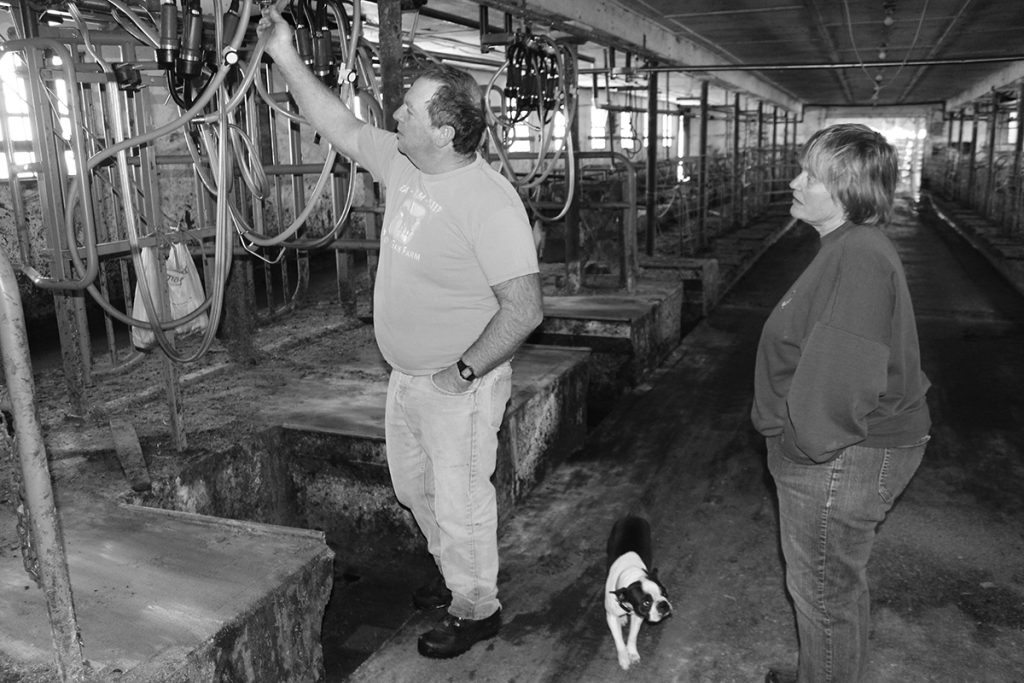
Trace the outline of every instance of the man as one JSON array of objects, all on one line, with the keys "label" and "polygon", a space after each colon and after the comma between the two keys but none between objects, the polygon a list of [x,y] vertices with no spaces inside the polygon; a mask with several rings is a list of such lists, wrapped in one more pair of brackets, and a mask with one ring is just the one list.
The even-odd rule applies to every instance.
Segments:
[{"label": "man", "polygon": [[292,29],[276,10],[268,7],[257,29],[304,116],[339,152],[357,161],[387,187],[388,195],[374,295],[374,324],[378,347],[392,368],[386,407],[386,443],[389,468],[398,501],[411,509],[442,576],[413,594],[419,608],[448,606],[446,617],[419,638],[418,649],[423,656],[443,658],[460,655],[478,642],[496,635],[501,625],[501,606],[497,597],[497,508],[493,484],[498,430],[511,390],[511,356],[542,319],[542,295],[532,234],[524,206],[514,188],[476,153],[486,127],[479,87],[469,74],[448,66],[432,67],[412,84],[395,114],[396,134],[363,123],[304,66],[294,46]]}]

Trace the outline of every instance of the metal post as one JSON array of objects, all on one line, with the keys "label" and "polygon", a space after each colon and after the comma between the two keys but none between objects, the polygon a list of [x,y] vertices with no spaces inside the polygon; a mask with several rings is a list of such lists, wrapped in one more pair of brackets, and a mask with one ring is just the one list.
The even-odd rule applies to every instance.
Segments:
[{"label": "metal post", "polygon": [[654,254],[656,223],[657,163],[658,104],[657,97],[658,92],[657,77],[657,72],[650,72],[648,83],[648,99],[647,116],[648,130],[646,208],[646,239],[645,250],[648,257]]},{"label": "metal post", "polygon": [[39,578],[45,597],[50,622],[52,642],[57,655],[58,671],[63,681],[85,681],[88,673],[88,666],[83,656],[80,634],[75,610],[62,534],[55,505],[41,426],[36,412],[33,377],[23,308],[16,277],[7,255],[0,249],[0,346],[6,381],[12,404],[16,437],[31,531],[31,541],[38,563]]},{"label": "metal post", "polygon": [[402,69],[401,62],[403,52],[402,37],[402,17],[400,0],[380,0],[378,4],[379,20],[379,40],[380,44],[379,55],[381,67],[383,110],[384,108],[384,129],[393,131],[395,127],[394,114],[401,104],[403,95]]},{"label": "metal post", "polygon": [[[1017,198],[1021,196],[1022,188],[1021,176],[1022,168],[1022,150],[1024,150],[1024,79],[1018,84],[1017,107],[1017,126],[1010,188],[1011,202],[1015,202]],[[1021,217],[1020,212],[1012,211],[1014,217],[1011,222],[1004,223],[1007,233],[1013,233],[1015,225],[1020,225]]]},{"label": "metal post", "polygon": [[778,167],[779,156],[778,143],[778,123],[779,119],[777,106],[773,106],[772,113],[771,142],[771,167],[772,171],[771,176],[771,186],[770,197],[773,201],[778,191],[778,183],[780,175],[780,170]]},{"label": "metal post", "polygon": [[732,188],[730,200],[732,217],[732,228],[737,228],[741,225],[742,219],[741,172],[740,138],[741,110],[740,93],[736,92],[734,96],[733,115],[733,139],[732,162]]},{"label": "metal post", "polygon": [[766,203],[765,182],[767,175],[766,155],[764,148],[765,125],[764,106],[763,101],[758,101],[757,106],[756,142],[755,147],[757,158],[756,174],[757,182],[755,187],[754,202],[755,202],[754,213],[759,213]]},{"label": "metal post", "polygon": [[698,250],[702,250],[707,244],[707,235],[708,199],[707,186],[708,182],[707,155],[708,148],[709,82],[705,80],[701,82],[700,109],[700,136],[698,158],[698,219],[697,244]]},{"label": "metal post", "polygon": [[[47,229],[47,242],[51,253],[50,276],[56,280],[70,279],[72,272],[70,264],[64,257],[64,249],[69,247],[64,229],[64,206],[63,187],[67,174],[63,160],[63,150],[56,145],[61,136],[55,129],[50,107],[33,105],[30,109],[33,116],[33,147],[40,165],[37,184],[42,221]],[[82,415],[86,412],[85,395],[85,365],[87,361],[83,349],[88,349],[88,330],[83,330],[80,325],[84,318],[84,294],[80,291],[69,292],[54,290],[53,295],[56,312],[65,380],[70,405],[75,414]],[[49,95],[39,75],[47,68],[45,50],[26,47],[24,53],[26,66],[31,76],[26,79],[29,102],[47,102]],[[72,98],[75,84],[68,83]]]},{"label": "metal post", "polygon": [[[583,265],[581,257],[580,220],[580,167],[579,154],[572,155],[571,168],[567,163],[566,172],[578,180],[573,185],[573,195],[569,198],[570,204],[565,219],[565,257],[567,286],[570,293],[576,294],[582,289]],[[578,98],[569,98],[570,105],[577,108],[577,112],[566,112],[566,116],[572,120],[566,135],[570,135],[569,143],[575,151],[580,149],[580,138],[578,108]],[[566,46],[570,56],[566,63],[567,68],[566,82],[575,84],[577,77],[577,59],[578,47],[570,42]]]},{"label": "metal post", "polygon": [[989,120],[987,140],[987,156],[988,154],[985,193],[981,205],[982,213],[991,218],[992,216],[991,203],[994,195],[993,188],[995,177],[995,149],[998,120],[999,93],[993,91],[991,97],[991,110]]},{"label": "metal post", "polygon": [[974,194],[976,175],[975,161],[977,153],[977,146],[979,123],[979,116],[976,108],[972,115],[971,154],[970,152],[968,175],[967,198],[968,204],[974,206]]},{"label": "metal post", "polygon": [[965,110],[961,109],[959,113],[959,124],[957,148],[957,161],[954,174],[954,190],[953,195],[955,199],[960,199],[961,194],[960,189],[960,176],[962,164],[962,160],[964,156],[963,147]]}]

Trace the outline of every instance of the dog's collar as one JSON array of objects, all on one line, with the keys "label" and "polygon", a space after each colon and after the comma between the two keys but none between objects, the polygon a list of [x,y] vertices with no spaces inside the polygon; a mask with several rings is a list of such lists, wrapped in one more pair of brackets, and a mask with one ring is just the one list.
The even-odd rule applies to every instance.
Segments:
[{"label": "dog's collar", "polygon": [[616,597],[615,603],[626,613],[632,612],[632,605],[627,601],[617,598],[616,591],[626,587],[636,582],[649,579],[649,574],[643,561],[637,553],[631,551],[620,556],[613,564],[612,570],[615,575],[614,583],[610,587],[614,589],[608,592]]}]

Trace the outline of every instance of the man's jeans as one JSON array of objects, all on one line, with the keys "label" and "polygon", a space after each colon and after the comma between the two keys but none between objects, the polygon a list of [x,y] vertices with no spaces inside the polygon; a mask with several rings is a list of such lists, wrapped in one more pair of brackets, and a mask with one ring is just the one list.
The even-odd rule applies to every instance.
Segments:
[{"label": "man's jeans", "polygon": [[440,390],[429,376],[411,376],[392,370],[388,388],[385,425],[387,458],[393,484],[399,502],[411,510],[453,597],[449,612],[458,618],[481,619],[491,616],[500,606],[497,596],[497,574],[498,570],[496,493],[491,478],[496,466],[497,435],[511,391],[511,366],[507,362],[474,381],[467,393],[456,394]]},{"label": "man's jeans", "polygon": [[866,569],[878,527],[919,466],[928,440],[927,436],[917,444],[900,448],[847,447],[833,460],[824,464],[797,464],[783,455],[778,438],[767,439],[768,465],[778,491],[781,545],[786,565],[786,583],[795,606],[800,647],[799,683],[852,683],[865,680],[868,656],[869,596]]}]

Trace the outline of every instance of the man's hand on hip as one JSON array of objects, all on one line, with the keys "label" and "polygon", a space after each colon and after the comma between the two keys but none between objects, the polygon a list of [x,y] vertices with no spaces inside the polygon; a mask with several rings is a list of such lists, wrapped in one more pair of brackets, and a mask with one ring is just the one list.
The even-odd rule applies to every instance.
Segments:
[{"label": "man's hand on hip", "polygon": [[437,387],[442,390],[451,393],[464,393],[468,391],[472,385],[472,381],[467,381],[462,378],[458,370],[457,366],[453,364],[439,371],[432,376],[432,380]]}]

